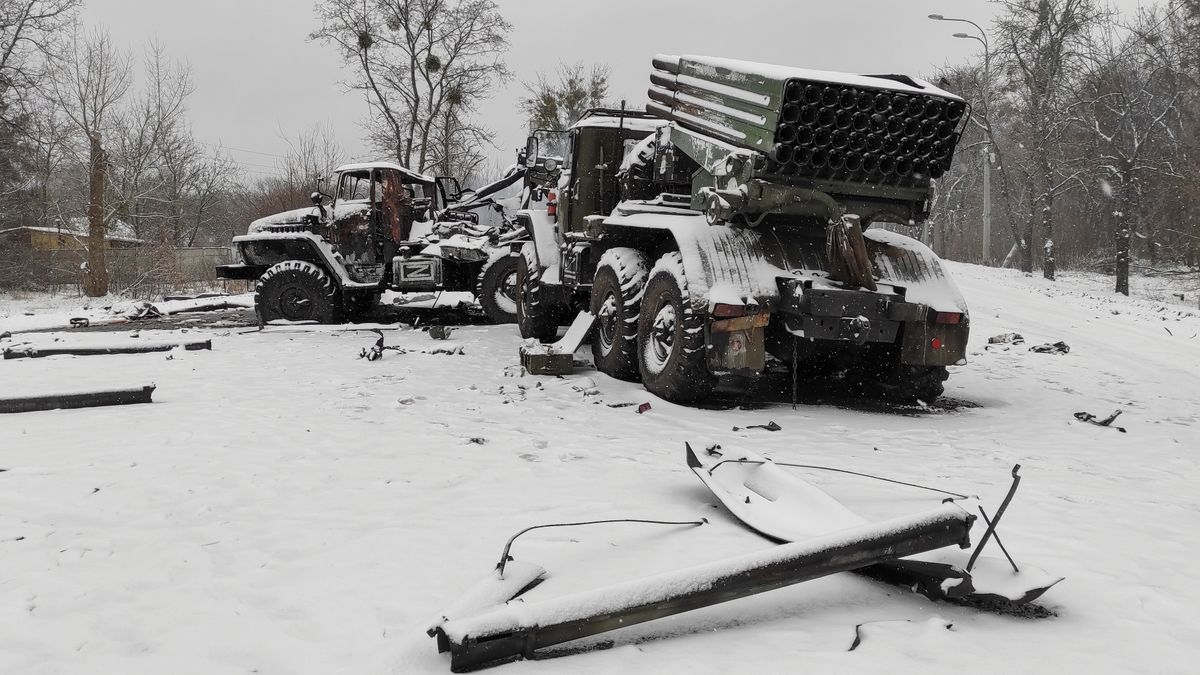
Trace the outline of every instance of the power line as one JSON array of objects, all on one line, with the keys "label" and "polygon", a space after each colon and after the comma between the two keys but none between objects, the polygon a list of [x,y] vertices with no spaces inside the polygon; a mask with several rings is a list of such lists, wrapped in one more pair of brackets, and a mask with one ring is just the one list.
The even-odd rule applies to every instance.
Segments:
[{"label": "power line", "polygon": [[241,148],[209,142],[204,142],[205,144],[218,149],[224,149],[253,154],[283,159],[287,159],[287,156],[279,154]]}]

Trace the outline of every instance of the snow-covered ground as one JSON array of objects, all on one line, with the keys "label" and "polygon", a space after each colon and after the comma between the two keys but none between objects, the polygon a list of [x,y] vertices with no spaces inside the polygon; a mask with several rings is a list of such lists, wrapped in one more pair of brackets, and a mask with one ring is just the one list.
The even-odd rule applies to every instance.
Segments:
[{"label": "snow-covered ground", "polygon": [[191,297],[151,302],[140,300],[130,300],[113,295],[96,298],[80,298],[36,293],[16,295],[0,293],[0,334],[50,330],[71,327],[73,319],[86,319],[90,325],[115,325],[129,322],[147,314],[165,316],[223,305],[228,307],[254,308],[253,293],[230,295],[209,294],[203,297]]},{"label": "snow-covered ground", "polygon": [[[1021,462],[1024,481],[1000,531],[1016,559],[1068,577],[1042,599],[1058,616],[1037,620],[1000,616],[938,603],[851,574],[838,575],[609,634],[613,647],[556,659],[505,665],[495,672],[666,673],[791,672],[1013,673],[1194,672],[1200,657],[1200,459],[1200,320],[1193,295],[1123,298],[1107,292],[1108,279],[1068,274],[1056,284],[1012,272],[952,265],[973,312],[970,364],[953,369],[946,396],[964,404],[910,415],[864,406],[772,403],[719,409],[686,409],[655,399],[637,386],[586,371],[564,378],[521,377],[514,327],[463,327],[442,343],[410,329],[384,331],[385,343],[409,349],[370,363],[358,355],[376,336],[359,331],[189,331],[184,338],[213,338],[213,351],[0,361],[0,395],[157,383],[154,405],[0,415],[0,547],[0,673],[448,673],[448,660],[423,632],[432,619],[493,568],[510,534],[538,523],[622,517],[711,521],[702,527],[615,525],[529,533],[516,542],[513,557],[547,567],[551,576],[534,593],[549,597],[770,547],[730,518],[684,464],[684,445],[746,447],[781,461],[831,465],[972,492],[994,506],[1008,488],[1010,467]],[[934,507],[926,494],[833,474],[805,474],[870,517]],[[179,339],[181,332],[142,331],[140,336],[46,334],[15,335],[18,341]],[[1075,421],[1073,413],[1119,411],[1124,433]],[[1026,344],[985,347],[989,335],[1021,332]],[[1062,340],[1072,347],[1067,355],[1032,353],[1027,347]],[[463,347],[463,355],[428,354],[439,347]],[[774,420],[783,430],[742,429]],[[865,641],[848,652],[860,623]]]}]

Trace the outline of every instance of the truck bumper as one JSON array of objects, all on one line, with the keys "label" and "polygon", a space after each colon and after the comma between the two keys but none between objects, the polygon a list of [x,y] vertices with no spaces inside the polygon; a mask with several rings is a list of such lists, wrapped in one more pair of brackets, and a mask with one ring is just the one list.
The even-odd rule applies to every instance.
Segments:
[{"label": "truck bumper", "polygon": [[263,273],[266,269],[260,266],[243,264],[232,264],[216,266],[216,277],[220,279],[243,280],[257,280]]},{"label": "truck bumper", "polygon": [[810,280],[793,279],[780,282],[781,300],[779,310],[787,330],[795,336],[820,341],[840,341],[863,345],[870,343],[899,344],[902,364],[924,366],[946,366],[964,361],[969,330],[969,316],[964,313],[940,313],[923,304],[905,301],[901,291],[881,283],[879,292],[813,286]]}]

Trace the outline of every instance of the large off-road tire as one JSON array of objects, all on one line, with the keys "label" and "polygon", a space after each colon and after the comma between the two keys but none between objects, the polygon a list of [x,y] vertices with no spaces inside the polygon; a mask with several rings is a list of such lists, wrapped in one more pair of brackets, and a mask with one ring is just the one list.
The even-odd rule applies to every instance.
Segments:
[{"label": "large off-road tire", "polygon": [[497,324],[517,323],[517,283],[519,258],[505,251],[500,255],[492,256],[481,270],[477,285],[476,293],[480,306],[491,321]]},{"label": "large off-road tire", "polygon": [[342,319],[342,309],[339,288],[329,275],[318,266],[304,261],[292,260],[276,264],[268,269],[258,280],[255,291],[255,306],[260,322],[265,323],[275,320],[298,321],[313,321],[323,324],[340,323]]},{"label": "large off-road tire", "polygon": [[521,337],[525,339],[534,338],[543,341],[550,341],[557,337],[559,309],[547,299],[540,279],[543,270],[537,265],[533,242],[524,245],[518,259],[517,276],[517,321]]},{"label": "large off-road tire", "polygon": [[600,371],[618,379],[636,381],[640,376],[637,355],[637,341],[640,307],[649,271],[649,262],[644,254],[633,248],[620,247],[607,250],[598,261],[591,294],[590,311],[597,319],[597,326],[592,342],[592,351],[595,364]]},{"label": "large off-road tire", "polygon": [[694,310],[688,300],[687,284],[681,256],[678,252],[670,252],[661,257],[650,272],[639,312],[637,347],[639,369],[646,390],[668,401],[684,403],[706,398],[716,385],[716,379],[707,366],[704,328],[706,316]]}]

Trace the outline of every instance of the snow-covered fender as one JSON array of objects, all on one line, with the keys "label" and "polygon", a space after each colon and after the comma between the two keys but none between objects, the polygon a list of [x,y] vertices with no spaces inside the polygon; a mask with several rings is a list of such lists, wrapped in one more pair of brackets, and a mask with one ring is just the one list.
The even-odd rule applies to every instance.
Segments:
[{"label": "snow-covered fender", "polygon": [[905,321],[901,342],[901,363],[920,366],[947,366],[964,362],[969,334],[969,313],[965,299],[940,258],[926,245],[910,237],[887,230],[868,229],[863,233],[875,275],[882,280],[905,289],[904,297],[907,302],[928,307],[923,320]]},{"label": "snow-covered fender", "polygon": [[347,273],[342,259],[324,238],[310,232],[260,232],[233,237],[232,243],[240,249],[245,262],[249,265],[268,267],[284,260],[302,260],[320,265],[337,280],[342,290],[378,288],[378,284],[352,281]]},{"label": "snow-covered fender", "polygon": [[701,212],[675,210],[650,210],[610,216],[604,222],[606,232],[614,233],[628,227],[632,234],[638,231],[657,230],[665,232],[672,240],[673,247],[680,252],[688,282],[687,287],[690,302],[696,311],[709,312],[711,302],[752,303],[769,307],[779,300],[777,277],[789,275],[787,269],[779,266],[774,260],[782,261],[781,257],[771,255],[770,247],[760,230],[709,225]]},{"label": "snow-covered fender", "polygon": [[[710,226],[701,213],[659,210],[613,215],[605,220],[605,229],[626,228],[666,230],[682,255],[692,305],[706,311],[710,302],[750,302],[770,306],[780,300],[779,280],[828,273],[829,265],[825,249],[825,232],[819,228]],[[926,305],[935,312],[967,314],[965,300],[940,259],[925,245],[910,237],[888,231],[867,229],[864,235],[875,278],[885,284],[904,288],[906,301]]]},{"label": "snow-covered fender", "polygon": [[541,269],[546,269],[559,264],[559,237],[557,220],[550,217],[545,209],[523,209],[516,212],[515,217],[519,227],[523,228],[534,243],[537,256],[537,263]]}]

